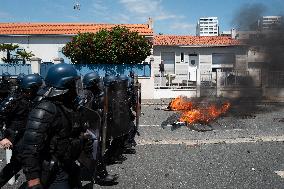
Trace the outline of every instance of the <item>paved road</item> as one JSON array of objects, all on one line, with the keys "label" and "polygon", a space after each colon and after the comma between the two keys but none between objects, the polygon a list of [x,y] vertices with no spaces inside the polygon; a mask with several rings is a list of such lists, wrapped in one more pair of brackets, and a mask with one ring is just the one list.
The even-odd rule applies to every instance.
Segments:
[{"label": "paved road", "polygon": [[[140,131],[141,135],[138,139],[137,154],[133,155],[127,155],[127,159],[122,165],[113,165],[107,168],[113,173],[118,173],[120,176],[118,184],[114,186],[102,187],[97,185],[91,186],[84,182],[85,188],[117,188],[121,189],[130,188],[142,189],[147,188],[198,188],[202,189],[221,188],[234,188],[279,189],[284,188],[284,179],[280,176],[284,170],[284,151],[283,147],[284,141],[284,123],[280,121],[284,116],[284,108],[283,104],[249,104],[245,103],[244,107],[239,105],[232,108],[228,115],[219,119],[210,125],[214,131],[198,132],[186,127],[174,128],[169,124],[175,119],[167,119],[176,112],[164,111],[165,105],[143,105],[142,110],[143,114],[141,120],[141,124]],[[15,186],[6,186],[3,188],[15,188]],[[205,127],[201,125],[194,125],[197,127]],[[168,126],[161,127],[161,123]],[[20,181],[24,178],[20,176]],[[0,163],[2,167],[4,162]]]}]

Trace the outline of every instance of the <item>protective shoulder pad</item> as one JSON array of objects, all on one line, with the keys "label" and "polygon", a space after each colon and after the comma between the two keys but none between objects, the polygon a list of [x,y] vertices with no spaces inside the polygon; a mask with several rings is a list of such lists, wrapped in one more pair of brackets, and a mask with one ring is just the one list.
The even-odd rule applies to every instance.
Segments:
[{"label": "protective shoulder pad", "polygon": [[54,118],[57,112],[57,108],[55,104],[49,101],[42,101],[31,111],[29,116],[29,120],[36,120],[42,122],[51,122]]}]

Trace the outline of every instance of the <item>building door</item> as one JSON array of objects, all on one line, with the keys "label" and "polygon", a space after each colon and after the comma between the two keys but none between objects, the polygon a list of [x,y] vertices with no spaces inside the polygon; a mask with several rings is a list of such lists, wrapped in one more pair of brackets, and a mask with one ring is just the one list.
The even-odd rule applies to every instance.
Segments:
[{"label": "building door", "polygon": [[189,79],[187,80],[191,81],[195,81],[196,82],[198,62],[198,55],[194,53],[195,54],[189,54]]},{"label": "building door", "polygon": [[161,60],[163,61],[164,65],[165,74],[174,74],[175,72],[175,52],[161,52]]}]

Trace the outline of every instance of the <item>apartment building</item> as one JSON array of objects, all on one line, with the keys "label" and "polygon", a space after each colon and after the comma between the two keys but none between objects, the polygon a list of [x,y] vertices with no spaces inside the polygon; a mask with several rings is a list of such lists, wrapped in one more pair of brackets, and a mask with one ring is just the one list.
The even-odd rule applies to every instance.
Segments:
[{"label": "apartment building", "polygon": [[199,36],[217,36],[219,35],[219,31],[218,18],[216,17],[203,17],[201,18],[200,18],[197,24],[196,31],[196,35]]}]

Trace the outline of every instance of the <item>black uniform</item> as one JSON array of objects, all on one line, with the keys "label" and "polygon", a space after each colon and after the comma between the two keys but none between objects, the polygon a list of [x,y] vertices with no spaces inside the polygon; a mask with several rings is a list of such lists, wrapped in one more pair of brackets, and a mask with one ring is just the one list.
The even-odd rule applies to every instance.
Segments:
[{"label": "black uniform", "polygon": [[75,161],[79,156],[84,147],[85,139],[81,134],[83,131],[79,120],[78,115],[72,106],[67,106],[66,104],[56,100],[56,98],[50,99],[43,99],[31,112],[28,119],[27,128],[23,139],[24,147],[23,157],[24,171],[27,180],[31,180],[37,178],[42,178],[41,182],[47,187],[54,188],[74,188],[79,187],[80,183],[79,176],[79,169],[75,162]]},{"label": "black uniform", "polygon": [[[94,148],[93,153],[93,157],[95,161],[94,180],[95,178],[96,183],[100,184],[101,185],[110,185],[114,184],[118,177],[118,175],[109,175],[107,171],[105,162],[104,161],[104,155],[102,151],[102,131],[99,127],[98,129],[90,131],[94,137],[93,148]],[[103,115],[104,96],[103,91],[97,88],[98,89],[93,91],[89,89],[85,89],[84,92],[84,106],[89,108],[99,113],[99,114],[102,119]]]},{"label": "black uniform", "polygon": [[[85,89],[84,91],[84,95],[83,106],[84,106],[98,112],[98,113],[102,119],[103,113],[103,93],[100,92],[102,91],[97,91],[93,93],[91,90]],[[101,140],[100,140],[102,132],[99,127],[98,129],[91,131],[89,131],[93,133],[94,144],[93,156],[94,160],[98,160],[98,161],[102,160],[102,155],[103,157],[101,146]]]},{"label": "black uniform", "polygon": [[21,149],[22,138],[24,133],[27,120],[28,114],[32,106],[32,102],[28,99],[23,96],[23,94],[16,93],[8,97],[1,103],[0,108],[1,122],[4,123],[6,128],[4,129],[2,124],[2,129],[1,136],[0,140],[7,138],[13,145],[12,152],[12,156],[10,162],[3,169],[0,173],[0,187],[4,186],[8,181],[13,176],[20,171],[22,166],[21,161],[21,157],[22,147]]},{"label": "black uniform", "polygon": [[0,83],[0,101],[4,100],[7,96],[8,97],[11,91],[11,84],[9,80],[1,80]]},{"label": "black uniform", "polygon": [[135,126],[134,119],[135,121],[135,116],[132,111],[134,109],[136,109],[137,103],[136,105],[137,97],[135,93],[134,79],[131,76],[130,79],[128,89],[129,103],[130,101],[129,106],[130,123],[130,128],[131,128],[129,133],[128,138],[125,144],[125,147],[128,149],[132,147],[136,146],[136,144],[135,137],[138,132],[137,130],[137,126]]},{"label": "black uniform", "polygon": [[122,163],[127,158],[122,155],[125,147],[125,143],[128,143],[129,134],[131,126],[129,125],[130,121],[130,113],[129,109],[130,105],[128,92],[127,89],[128,84],[128,80],[127,76],[120,75],[112,79],[113,81],[106,77],[105,81],[105,85],[107,85],[108,89],[108,93],[106,97],[108,100],[108,119],[107,128],[108,138],[112,139],[110,145],[107,150],[105,154],[105,161],[109,164]]}]

